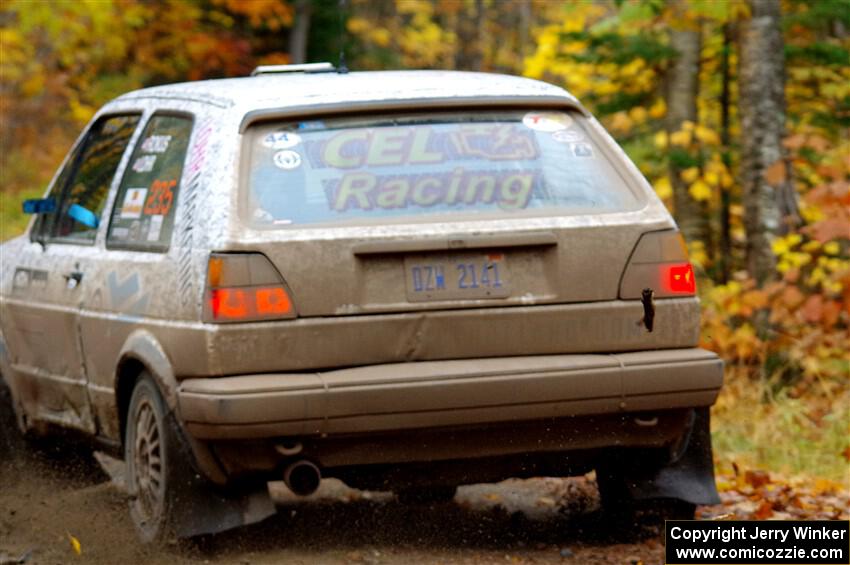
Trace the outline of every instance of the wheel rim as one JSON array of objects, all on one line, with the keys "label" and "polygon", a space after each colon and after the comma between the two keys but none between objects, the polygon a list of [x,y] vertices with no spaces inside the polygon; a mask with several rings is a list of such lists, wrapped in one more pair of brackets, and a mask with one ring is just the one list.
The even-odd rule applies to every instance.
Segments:
[{"label": "wheel rim", "polygon": [[154,408],[148,399],[144,399],[139,405],[136,414],[133,450],[134,475],[136,490],[136,508],[143,523],[155,523],[161,514],[164,501],[163,462],[161,436]]}]

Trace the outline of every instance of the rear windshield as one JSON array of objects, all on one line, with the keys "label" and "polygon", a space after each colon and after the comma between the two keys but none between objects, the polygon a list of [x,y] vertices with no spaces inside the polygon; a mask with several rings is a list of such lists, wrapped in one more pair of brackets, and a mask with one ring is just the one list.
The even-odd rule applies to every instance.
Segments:
[{"label": "rear windshield", "polygon": [[320,120],[264,124],[248,128],[247,183],[247,215],[257,228],[296,224],[388,221],[431,216],[510,216],[536,214],[558,215],[623,211],[637,208],[638,200],[589,134],[584,118],[579,113],[548,111],[501,111],[474,113],[448,113],[395,116],[344,117]]}]

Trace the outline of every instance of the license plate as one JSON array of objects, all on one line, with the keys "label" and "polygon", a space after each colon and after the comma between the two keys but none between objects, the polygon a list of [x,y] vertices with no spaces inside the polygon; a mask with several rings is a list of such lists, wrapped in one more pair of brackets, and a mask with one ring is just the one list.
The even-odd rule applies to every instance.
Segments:
[{"label": "license plate", "polygon": [[504,253],[484,253],[464,254],[424,255],[407,256],[404,261],[407,297],[410,302],[449,300],[502,298],[510,296],[509,274]]}]

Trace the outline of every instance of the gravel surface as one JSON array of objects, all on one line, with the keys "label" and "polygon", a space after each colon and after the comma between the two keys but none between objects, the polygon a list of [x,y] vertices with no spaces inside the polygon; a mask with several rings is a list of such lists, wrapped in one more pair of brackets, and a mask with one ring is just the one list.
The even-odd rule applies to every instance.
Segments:
[{"label": "gravel surface", "polygon": [[[325,480],[317,494],[302,499],[290,493],[282,483],[270,483],[270,490],[278,506],[278,513],[261,523],[197,540],[152,548],[140,546],[130,522],[123,492],[92,458],[69,453],[30,455],[13,463],[0,464],[0,565],[15,563],[48,564],[72,563],[123,564],[185,563],[190,564],[411,564],[537,563],[638,565],[664,563],[663,525],[650,519],[630,528],[613,525],[600,512],[593,476],[566,479],[542,478],[461,487],[454,501],[430,505],[403,505],[390,493],[356,491],[335,480]],[[762,473],[757,477],[720,478],[724,505],[700,508],[698,516],[710,519],[754,518],[767,507],[781,518],[790,512],[803,512],[808,506],[821,517],[845,518],[850,501],[847,491],[823,488],[815,492],[798,492],[792,485],[772,483],[769,474]],[[112,475],[120,475],[120,468],[105,462]],[[74,541],[79,542],[80,555],[75,552]]]}]

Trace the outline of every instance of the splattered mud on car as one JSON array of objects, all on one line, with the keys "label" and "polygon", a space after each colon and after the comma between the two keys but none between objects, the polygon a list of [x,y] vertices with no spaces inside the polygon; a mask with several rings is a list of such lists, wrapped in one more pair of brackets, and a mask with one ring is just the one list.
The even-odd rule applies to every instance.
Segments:
[{"label": "splattered mud on car", "polygon": [[75,429],[125,461],[130,521],[146,544],[202,535],[263,521],[277,512],[265,484],[280,480],[306,498],[328,477],[365,491],[396,491],[401,501],[448,500],[461,486],[543,476],[580,477],[596,471],[603,506],[635,510],[646,498],[674,514],[693,515],[694,505],[716,502],[708,413],[722,386],[722,361],[698,346],[699,308],[691,263],[676,224],[647,181],[605,130],[574,97],[559,87],[519,77],[436,71],[342,73],[322,66],[262,68],[257,76],[161,86],[127,93],[101,107],[73,147],[42,198],[25,203],[34,218],[26,234],[2,244],[0,275],[0,372],[6,436]]}]

